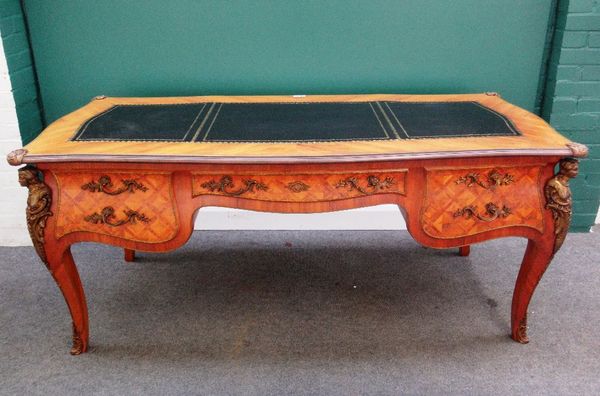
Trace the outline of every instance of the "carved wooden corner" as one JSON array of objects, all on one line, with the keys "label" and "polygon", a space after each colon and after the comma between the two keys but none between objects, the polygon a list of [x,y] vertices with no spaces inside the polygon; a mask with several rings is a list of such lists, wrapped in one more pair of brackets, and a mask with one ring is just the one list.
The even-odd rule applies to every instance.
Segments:
[{"label": "carved wooden corner", "polygon": [[25,149],[18,149],[11,152],[7,155],[7,161],[10,165],[14,166],[18,166],[23,164],[23,160],[24,156],[29,152]]},{"label": "carved wooden corner", "polygon": [[44,235],[47,218],[53,214],[50,210],[52,199],[51,189],[44,183],[40,177],[40,173],[35,167],[27,166],[19,169],[19,183],[23,186],[28,188],[29,192],[27,202],[26,217],[28,228],[33,245],[38,255],[44,264],[48,267],[48,263],[44,246],[45,240]]},{"label": "carved wooden corner", "polygon": [[554,231],[555,239],[553,252],[556,253],[562,245],[566,237],[570,225],[572,214],[572,197],[569,184],[569,180],[577,176],[578,172],[578,159],[568,158],[560,161],[558,173],[547,182],[544,191],[546,202],[546,208],[552,211],[554,223]]},{"label": "carved wooden corner", "polygon": [[567,146],[571,151],[573,156],[577,158],[581,158],[589,156],[588,155],[589,151],[588,147],[584,145],[579,143],[572,142],[567,144]]}]

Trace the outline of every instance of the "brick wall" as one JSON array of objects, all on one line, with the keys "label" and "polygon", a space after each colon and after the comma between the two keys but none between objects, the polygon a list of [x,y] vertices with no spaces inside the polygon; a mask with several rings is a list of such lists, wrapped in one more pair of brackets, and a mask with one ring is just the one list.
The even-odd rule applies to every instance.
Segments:
[{"label": "brick wall", "polygon": [[587,145],[590,149],[590,157],[580,162],[581,176],[571,183],[574,196],[574,212],[571,230],[587,232],[594,223],[597,216],[600,192],[600,0],[559,0],[555,34],[550,61],[543,113],[544,118],[563,134],[573,140]]},{"label": "brick wall", "polygon": [[41,131],[43,122],[38,99],[37,85],[23,13],[20,0],[0,0],[0,28],[6,60],[8,66],[15,106],[19,123],[22,139],[25,144],[34,138]]}]

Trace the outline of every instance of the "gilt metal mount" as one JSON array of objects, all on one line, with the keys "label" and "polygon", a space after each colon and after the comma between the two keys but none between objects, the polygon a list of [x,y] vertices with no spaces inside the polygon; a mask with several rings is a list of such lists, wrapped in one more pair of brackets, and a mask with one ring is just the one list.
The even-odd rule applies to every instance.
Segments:
[{"label": "gilt metal mount", "polygon": [[48,265],[44,245],[45,241],[44,234],[48,217],[54,214],[50,211],[52,200],[52,194],[50,189],[42,180],[39,172],[37,168],[31,166],[27,166],[19,170],[19,183],[23,186],[28,188],[29,192],[27,202],[26,217],[28,228],[35,250],[44,264]]},{"label": "gilt metal mount", "polygon": [[309,190],[310,186],[305,183],[301,181],[295,181],[287,184],[286,187],[287,188],[292,191],[292,192],[297,193],[303,192]]},{"label": "gilt metal mount", "polygon": [[476,172],[470,172],[465,175],[458,178],[455,182],[457,184],[465,184],[468,188],[478,184],[481,188],[493,190],[498,186],[508,185],[514,182],[514,176],[507,173],[501,174],[496,170],[491,170],[487,175],[486,180],[482,180],[482,178],[480,174]]},{"label": "gilt metal mount", "polygon": [[231,176],[224,176],[218,181],[210,180],[201,184],[201,187],[212,192],[219,192],[229,196],[240,196],[245,193],[259,191],[264,191],[268,190],[268,186],[265,184],[253,179],[243,179],[242,182],[244,186],[236,190],[230,190],[236,187]]},{"label": "gilt metal mount", "polygon": [[461,217],[470,218],[474,217],[481,221],[490,222],[499,218],[504,218],[508,217],[511,213],[511,209],[508,207],[503,205],[501,209],[495,204],[490,202],[485,205],[485,213],[479,213],[477,207],[472,205],[466,206],[454,212],[454,217]]},{"label": "gilt metal mount", "polygon": [[77,329],[74,323],[73,322],[72,327],[72,347],[70,351],[71,356],[72,355],[79,355],[84,352],[83,349],[83,340],[81,335]]},{"label": "gilt metal mount", "polygon": [[388,189],[396,183],[393,177],[385,177],[383,180],[378,177],[370,174],[367,178],[367,183],[365,187],[361,186],[358,178],[354,177],[349,177],[345,179],[340,180],[335,186],[337,188],[342,188],[347,187],[349,191],[356,190],[363,194],[368,195],[374,194],[382,191]]},{"label": "gilt metal mount", "polygon": [[150,221],[145,215],[136,211],[128,209],[123,211],[126,217],[124,219],[118,220],[116,219],[115,210],[113,207],[108,206],[101,210],[100,214],[96,212],[90,215],[85,216],[84,220],[91,223],[96,224],[105,224],[109,226],[116,227],[121,226],[127,224],[134,224],[138,221],[146,223]]},{"label": "gilt metal mount", "polygon": [[147,187],[146,187],[141,183],[134,179],[125,179],[121,180],[122,186],[116,189],[112,189],[113,185],[111,178],[109,176],[103,175],[97,181],[93,181],[85,184],[80,187],[84,190],[87,190],[91,192],[101,192],[110,195],[117,195],[121,194],[125,192],[133,193],[135,190],[139,190],[143,192],[147,191]]},{"label": "gilt metal mount", "polygon": [[554,254],[558,251],[562,245],[566,237],[572,217],[572,197],[569,182],[570,179],[576,177],[578,173],[578,160],[572,158],[564,159],[559,162],[559,172],[547,182],[544,189],[544,193],[546,200],[546,208],[552,211],[554,226],[555,241],[554,246]]}]

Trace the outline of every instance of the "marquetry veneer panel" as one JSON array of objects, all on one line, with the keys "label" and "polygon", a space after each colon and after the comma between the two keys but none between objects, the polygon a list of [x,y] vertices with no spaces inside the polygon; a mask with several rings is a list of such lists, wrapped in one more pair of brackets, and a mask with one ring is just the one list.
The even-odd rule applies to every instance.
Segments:
[{"label": "marquetry veneer panel", "polygon": [[193,174],[193,196],[208,195],[230,196],[257,200],[287,202],[309,202],[330,201],[379,194],[391,193],[405,195],[406,170],[394,170],[390,171],[376,171],[365,173],[336,172],[313,174],[264,174],[260,175],[212,174],[201,173]]},{"label": "marquetry veneer panel", "polygon": [[[58,210],[56,232],[58,238],[75,231],[85,231],[108,235],[138,242],[155,243],[167,241],[177,235],[178,223],[174,201],[170,173],[143,173],[117,172],[97,173],[68,171],[66,172],[54,172],[58,187]],[[103,211],[107,208],[115,209],[112,216],[103,217]],[[104,177],[108,177],[113,184],[102,186],[99,182]]]},{"label": "marquetry veneer panel", "polygon": [[428,169],[426,173],[426,196],[421,215],[421,224],[426,234],[438,238],[452,238],[468,236],[495,229],[511,226],[527,226],[543,232],[543,206],[539,187],[540,167],[513,168],[497,167],[495,168],[473,168],[458,170]]}]

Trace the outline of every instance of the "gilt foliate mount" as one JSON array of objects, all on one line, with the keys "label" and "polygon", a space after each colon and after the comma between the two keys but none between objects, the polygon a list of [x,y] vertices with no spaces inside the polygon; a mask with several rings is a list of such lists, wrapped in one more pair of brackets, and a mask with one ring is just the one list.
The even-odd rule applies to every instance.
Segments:
[{"label": "gilt foliate mount", "polygon": [[94,224],[104,224],[113,227],[118,227],[127,224],[135,224],[138,222],[147,223],[151,221],[147,216],[142,213],[129,209],[123,210],[124,218],[118,219],[115,213],[115,209],[109,206],[102,209],[100,213],[96,212],[90,215],[84,217],[84,221]]},{"label": "gilt foliate mount", "polygon": [[490,202],[485,205],[485,209],[482,213],[478,210],[477,206],[469,205],[455,211],[453,215],[456,218],[463,217],[467,219],[474,218],[478,219],[479,221],[490,222],[495,220],[499,218],[505,218],[509,216],[512,212],[510,208],[504,205],[500,208],[496,203]]},{"label": "gilt foliate mount", "polygon": [[54,214],[50,210],[52,202],[52,193],[50,189],[43,181],[37,168],[31,166],[27,166],[19,170],[19,183],[23,186],[28,188],[28,195],[26,213],[26,219],[29,233],[31,237],[33,245],[42,262],[47,265],[47,258],[44,245],[45,243],[45,232],[47,219]]},{"label": "gilt foliate mount", "polygon": [[382,179],[378,177],[373,175],[369,175],[366,179],[366,184],[361,183],[357,177],[348,177],[339,181],[335,186],[337,188],[346,188],[350,191],[356,190],[362,194],[367,195],[375,194],[386,190],[390,188],[396,184],[394,177],[386,177]]},{"label": "gilt foliate mount", "polygon": [[286,186],[286,188],[295,193],[299,193],[307,191],[311,188],[310,187],[309,185],[301,181],[297,180],[289,183]]},{"label": "gilt foliate mount", "polygon": [[497,187],[501,186],[505,186],[514,183],[514,176],[508,173],[502,174],[498,170],[493,170],[483,177],[477,172],[470,172],[465,175],[458,178],[455,182],[457,184],[464,184],[468,187],[472,187],[477,185],[485,189],[493,190]]},{"label": "gilt foliate mount", "polygon": [[134,179],[125,179],[121,180],[121,186],[115,189],[110,176],[102,175],[104,176],[99,177],[97,181],[92,181],[85,184],[80,187],[83,189],[92,192],[101,192],[110,195],[119,195],[126,192],[132,193],[137,190],[144,192],[148,190],[146,186]]},{"label": "gilt foliate mount", "polygon": [[559,161],[559,172],[547,182],[544,188],[544,193],[546,201],[546,209],[551,210],[553,218],[555,239],[554,248],[554,254],[558,251],[564,242],[570,225],[572,214],[572,195],[569,184],[570,180],[578,175],[579,166],[577,159],[569,158]]},{"label": "gilt foliate mount", "polygon": [[211,192],[217,192],[229,196],[240,196],[246,193],[252,193],[256,191],[268,191],[268,185],[253,179],[243,179],[242,182],[243,186],[237,189],[232,177],[227,175],[216,181],[213,179],[207,181],[201,184],[202,188]]}]

